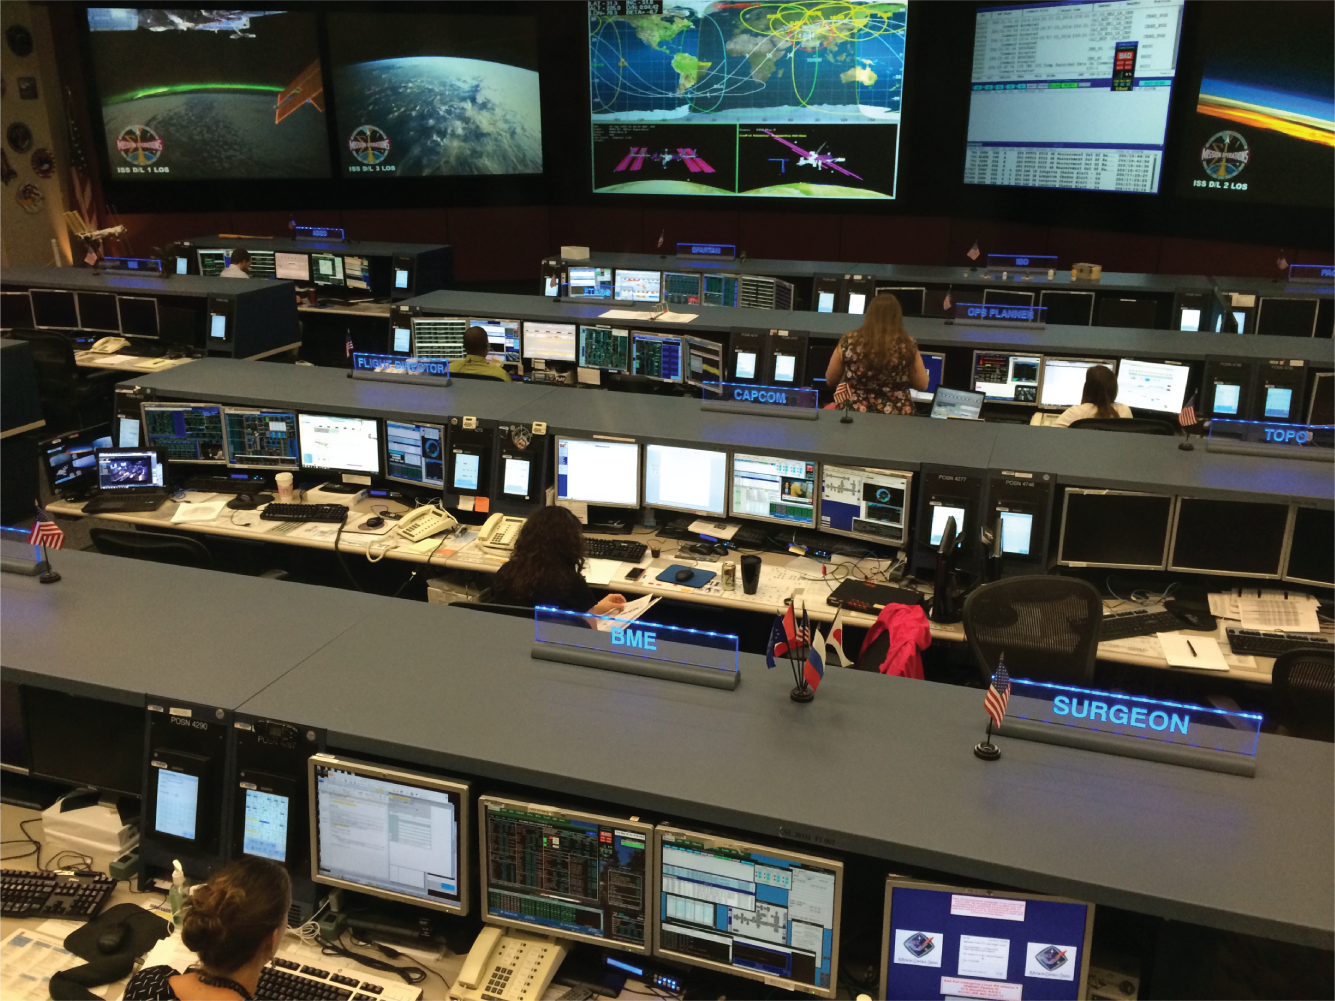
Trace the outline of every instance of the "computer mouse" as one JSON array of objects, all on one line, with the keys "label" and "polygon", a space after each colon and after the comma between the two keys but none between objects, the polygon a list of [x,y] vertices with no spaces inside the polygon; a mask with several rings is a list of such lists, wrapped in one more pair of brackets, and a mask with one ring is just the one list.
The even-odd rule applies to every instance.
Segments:
[{"label": "computer mouse", "polygon": [[694,576],[694,572],[692,570],[683,568],[677,571],[675,575],[675,579],[680,582],[686,582],[692,580]]},{"label": "computer mouse", "polygon": [[383,526],[385,522],[383,517],[377,516],[372,516],[365,521],[358,527],[365,529],[375,529]]},{"label": "computer mouse", "polygon": [[104,955],[114,954],[120,951],[125,944],[130,934],[130,925],[123,921],[113,925],[97,939],[97,948]]},{"label": "computer mouse", "polygon": [[721,544],[717,544],[712,547],[711,551],[713,555],[722,556],[728,555],[728,551],[727,547]]}]

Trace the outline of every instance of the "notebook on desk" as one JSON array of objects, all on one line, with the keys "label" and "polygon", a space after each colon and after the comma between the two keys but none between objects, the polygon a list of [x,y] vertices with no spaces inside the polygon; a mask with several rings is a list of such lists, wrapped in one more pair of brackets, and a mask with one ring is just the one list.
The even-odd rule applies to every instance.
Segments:
[{"label": "notebook on desk", "polygon": [[128,448],[96,449],[97,471],[96,495],[84,507],[84,514],[147,512],[156,511],[171,494],[165,487],[165,469],[160,451],[156,449]]}]

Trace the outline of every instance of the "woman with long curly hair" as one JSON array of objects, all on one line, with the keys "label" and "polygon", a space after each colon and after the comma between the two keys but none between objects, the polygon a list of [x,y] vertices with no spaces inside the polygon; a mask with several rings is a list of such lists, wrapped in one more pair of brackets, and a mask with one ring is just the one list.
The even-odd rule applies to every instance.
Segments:
[{"label": "woman with long curly hair", "polygon": [[826,374],[827,385],[834,387],[844,380],[851,391],[851,407],[857,411],[913,415],[913,405],[909,390],[925,391],[929,384],[929,377],[916,344],[904,328],[901,304],[893,294],[883,293],[870,300],[859,328],[844,335],[830,360]]},{"label": "woman with long curly hair", "polygon": [[492,586],[493,600],[499,603],[528,606],[545,605],[594,614],[600,614],[625,604],[624,596],[611,594],[597,602],[582,574],[585,561],[583,537],[579,521],[570,511],[562,507],[550,506],[542,509],[528,519],[520,532],[510,559],[497,573]]}]

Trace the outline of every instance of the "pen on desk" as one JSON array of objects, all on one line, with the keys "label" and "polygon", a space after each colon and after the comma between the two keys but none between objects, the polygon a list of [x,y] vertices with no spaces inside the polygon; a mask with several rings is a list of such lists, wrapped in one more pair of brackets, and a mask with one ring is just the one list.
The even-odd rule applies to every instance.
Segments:
[{"label": "pen on desk", "polygon": [[1193,657],[1197,657],[1198,655],[1192,643],[1188,639],[1187,645]]}]

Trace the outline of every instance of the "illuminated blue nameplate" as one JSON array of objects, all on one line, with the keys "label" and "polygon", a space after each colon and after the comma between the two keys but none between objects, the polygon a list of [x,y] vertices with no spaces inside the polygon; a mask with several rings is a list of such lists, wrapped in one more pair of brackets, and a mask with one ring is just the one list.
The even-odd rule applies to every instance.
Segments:
[{"label": "illuminated blue nameplate", "polygon": [[1335,265],[1295,264],[1289,267],[1288,279],[1292,282],[1327,284],[1335,283]]},{"label": "illuminated blue nameplate", "polygon": [[1113,753],[1248,775],[1253,774],[1262,719],[1261,715],[1022,679],[1011,679],[1011,693],[1000,735],[1067,744]]},{"label": "illuminated blue nameplate", "polygon": [[116,257],[105,257],[100,264],[105,271],[118,271],[139,272],[151,274],[162,274],[162,262],[156,259]]},{"label": "illuminated blue nameplate", "polygon": [[1024,255],[996,254],[988,253],[987,258],[987,270],[1003,270],[1021,272],[1045,272],[1056,268],[1057,260],[1056,255]]},{"label": "illuminated blue nameplate", "polygon": [[1261,455],[1329,462],[1335,461],[1335,427],[1327,425],[1306,425],[1232,420],[1215,418],[1211,421],[1207,447],[1208,451]]},{"label": "illuminated blue nameplate", "polygon": [[963,321],[979,325],[989,325],[1043,327],[1045,323],[1046,307],[1034,306],[1003,305],[959,302],[954,305],[954,316],[956,324]]},{"label": "illuminated blue nameplate", "polygon": [[704,400],[701,410],[719,412],[754,413],[800,419],[817,419],[820,395],[814,388],[773,386],[716,382],[704,382],[703,386]]},{"label": "illuminated blue nameplate", "polygon": [[540,605],[535,610],[535,645],[531,653],[533,658],[734,690],[739,680],[738,636],[569,611]]},{"label": "illuminated blue nameplate", "polygon": [[294,226],[295,238],[299,240],[330,240],[338,242],[345,242],[345,232],[343,228],[301,226]]},{"label": "illuminated blue nameplate", "polygon": [[677,245],[677,257],[695,257],[719,259],[736,259],[736,246],[710,243],[679,243]]},{"label": "illuminated blue nameplate", "polygon": [[353,364],[351,374],[353,378],[375,381],[389,381],[446,386],[452,385],[448,360],[439,358],[425,358],[363,353],[354,353],[352,357]]}]

